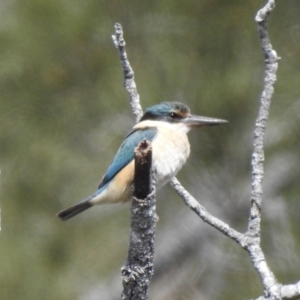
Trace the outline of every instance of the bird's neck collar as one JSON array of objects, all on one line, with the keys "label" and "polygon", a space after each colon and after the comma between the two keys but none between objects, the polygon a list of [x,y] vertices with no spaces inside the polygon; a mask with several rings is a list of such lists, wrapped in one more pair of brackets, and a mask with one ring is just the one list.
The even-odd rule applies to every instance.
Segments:
[{"label": "bird's neck collar", "polygon": [[170,123],[162,121],[149,120],[145,120],[136,124],[133,128],[134,129],[142,129],[152,127],[161,128],[165,128],[183,133],[187,134],[190,130],[191,128],[185,124],[183,123]]}]

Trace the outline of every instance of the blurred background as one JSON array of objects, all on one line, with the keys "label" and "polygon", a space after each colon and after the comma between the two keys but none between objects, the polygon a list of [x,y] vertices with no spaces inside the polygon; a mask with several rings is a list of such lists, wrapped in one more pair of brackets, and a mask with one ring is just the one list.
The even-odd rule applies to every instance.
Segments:
[{"label": "blurred background", "polygon": [[[120,299],[121,289],[120,269],[127,255],[130,226],[129,204],[96,207],[66,222],[61,222],[56,216],[57,212],[77,202],[94,191],[123,139],[134,124],[127,94],[123,86],[123,76],[118,54],[111,40],[115,21],[123,25],[129,59],[135,72],[137,85],[143,108],[164,101],[180,101],[186,103],[194,113],[229,120],[228,125],[192,131],[189,135],[192,147],[190,159],[178,176],[182,184],[213,214],[243,233],[246,229],[249,211],[251,169],[250,164],[254,125],[263,84],[264,66],[254,16],[265,1],[216,0],[184,1],[52,0],[2,0],[0,6],[0,110],[1,228],[0,243],[0,299],[52,299],[109,300]],[[300,200],[300,154],[299,150],[300,102],[300,2],[296,0],[278,1],[269,23],[271,41],[281,59],[267,130],[262,231],[262,244],[269,264],[280,282],[292,283],[300,279]],[[233,242],[201,221],[183,202],[170,187],[166,186],[157,194],[157,212],[160,218],[157,227],[154,277],[150,288],[150,300],[249,299],[262,295],[261,285],[246,252]]]}]

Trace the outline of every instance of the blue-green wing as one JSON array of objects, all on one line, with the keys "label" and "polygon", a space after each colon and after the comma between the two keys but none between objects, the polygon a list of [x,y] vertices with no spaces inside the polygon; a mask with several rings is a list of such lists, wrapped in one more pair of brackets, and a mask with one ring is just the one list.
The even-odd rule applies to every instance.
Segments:
[{"label": "blue-green wing", "polygon": [[152,142],[155,137],[157,133],[157,128],[151,127],[152,128],[138,129],[131,132],[126,138],[119,149],[112,163],[106,172],[99,186],[99,190],[101,188],[109,182],[110,182],[112,178],[128,164],[134,159],[134,150],[140,142],[146,139],[151,142]]}]

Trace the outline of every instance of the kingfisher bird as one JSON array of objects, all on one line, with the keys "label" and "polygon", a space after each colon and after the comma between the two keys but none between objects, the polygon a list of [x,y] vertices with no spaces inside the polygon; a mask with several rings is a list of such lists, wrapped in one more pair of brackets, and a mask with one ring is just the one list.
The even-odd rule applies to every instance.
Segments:
[{"label": "kingfisher bird", "polygon": [[177,102],[163,102],[147,109],[142,117],[125,139],[119,149],[111,164],[104,175],[96,192],[87,198],[72,206],[58,213],[58,217],[62,220],[66,220],[76,215],[97,204],[110,203],[125,202],[130,200],[132,195],[132,186],[134,178],[134,150],[144,138],[152,143],[152,167],[155,171],[157,182],[157,188],[160,188],[176,175],[188,159],[190,152],[190,146],[187,135],[191,128],[196,127],[208,126],[222,124],[228,122],[225,120],[194,115],[190,114],[190,109],[184,104]]}]

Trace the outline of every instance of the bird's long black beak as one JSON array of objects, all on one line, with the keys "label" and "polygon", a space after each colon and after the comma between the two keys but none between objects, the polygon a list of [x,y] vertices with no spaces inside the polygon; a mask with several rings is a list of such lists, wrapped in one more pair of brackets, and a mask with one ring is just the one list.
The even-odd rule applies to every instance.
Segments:
[{"label": "bird's long black beak", "polygon": [[185,118],[181,121],[191,127],[210,126],[223,124],[228,122],[228,121],[220,119],[213,118],[201,116],[194,115],[190,115]]}]

